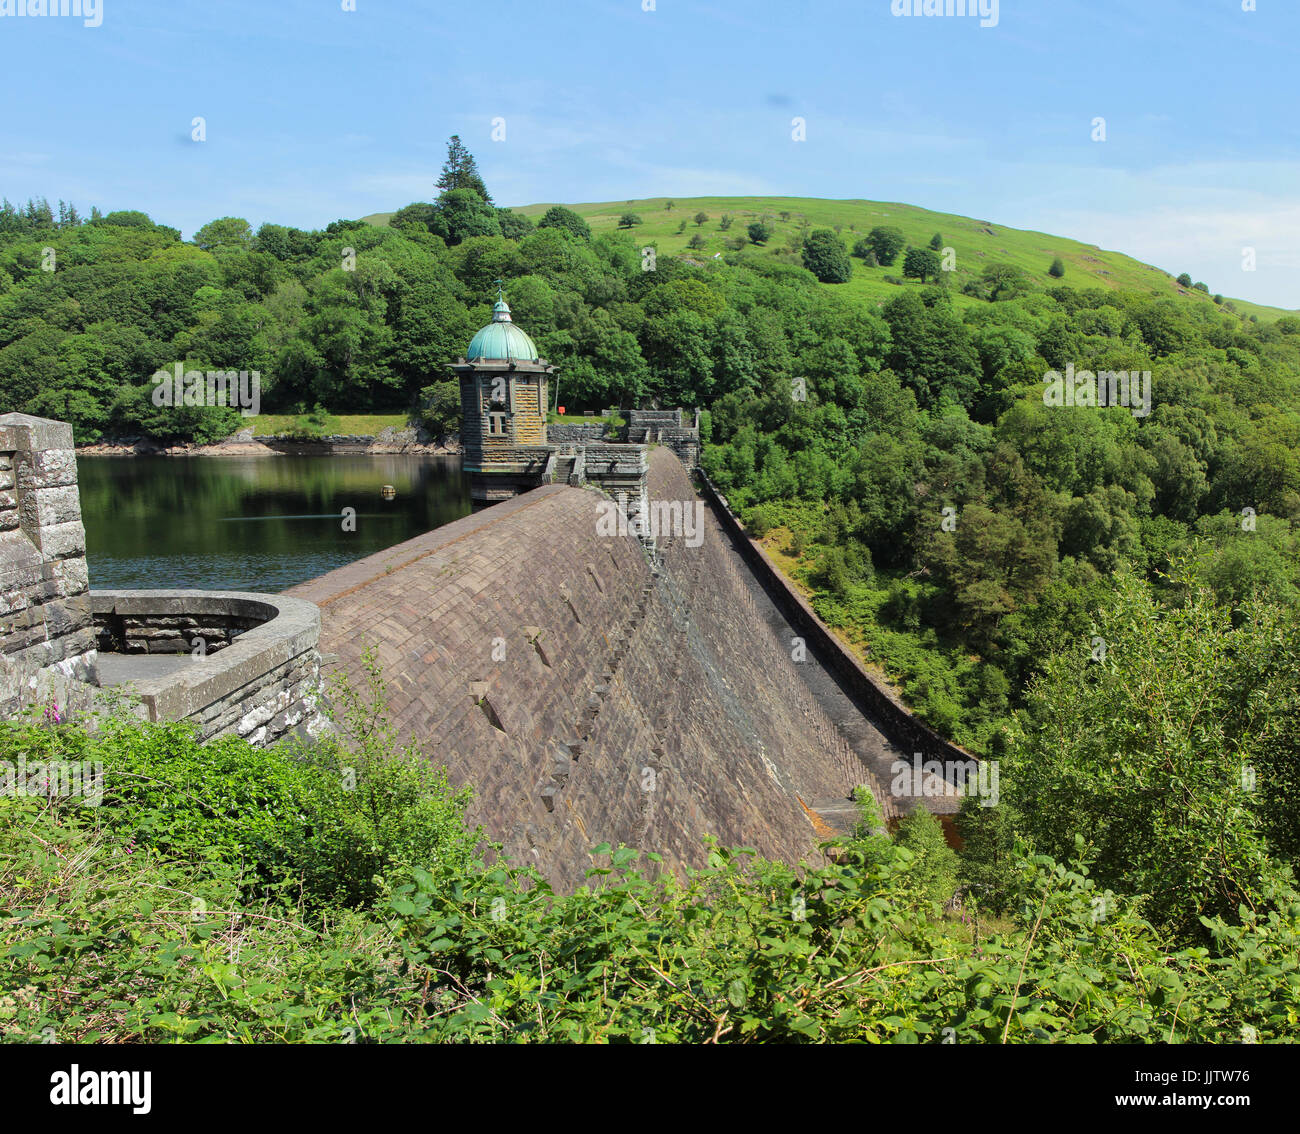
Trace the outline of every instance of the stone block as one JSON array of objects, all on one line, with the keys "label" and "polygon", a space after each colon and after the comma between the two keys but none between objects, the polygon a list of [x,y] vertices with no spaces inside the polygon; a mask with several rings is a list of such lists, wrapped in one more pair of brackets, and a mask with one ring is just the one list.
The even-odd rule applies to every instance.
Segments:
[{"label": "stone block", "polygon": [[0,449],[10,453],[17,451],[74,450],[73,430],[69,423],[51,420],[20,413],[0,414]]},{"label": "stone block", "polygon": [[552,764],[551,777],[557,785],[564,785],[567,781],[571,772],[572,762],[566,748],[566,751],[557,752],[553,758]]},{"label": "stone block", "polygon": [[48,641],[43,622],[31,622],[28,617],[21,621],[14,621],[8,624],[0,635],[0,653],[11,656],[20,656],[34,647],[44,646]]},{"label": "stone block", "polygon": [[24,492],[41,489],[77,485],[77,473],[75,452],[70,447],[23,453],[16,463],[15,471],[19,488]]},{"label": "stone block", "polygon": [[78,682],[97,684],[97,650],[92,649],[82,653],[67,656],[50,666],[50,670]]},{"label": "stone block", "polygon": [[81,600],[78,607],[84,607],[87,624],[93,624],[93,616],[89,601],[89,579],[87,565],[83,557],[52,561],[44,566],[47,579],[57,588],[54,597],[75,597]]},{"label": "stone block", "polygon": [[21,532],[0,533],[0,590],[8,593],[38,588],[44,581],[41,554]]},{"label": "stone block", "polygon": [[44,604],[41,608],[48,636],[52,638],[68,634],[85,626],[84,611],[68,603],[56,600]]},{"label": "stone block", "polygon": [[80,523],[81,516],[78,492],[76,484],[53,487],[39,488],[21,494],[19,513],[21,526],[34,543],[40,546],[40,529],[68,523]]},{"label": "stone block", "polygon": [[98,650],[93,630],[87,627],[64,635],[50,642],[57,655],[57,661]]},{"label": "stone block", "polygon": [[85,528],[79,519],[77,520],[40,528],[33,535],[33,542],[47,559],[65,559],[85,556]]}]

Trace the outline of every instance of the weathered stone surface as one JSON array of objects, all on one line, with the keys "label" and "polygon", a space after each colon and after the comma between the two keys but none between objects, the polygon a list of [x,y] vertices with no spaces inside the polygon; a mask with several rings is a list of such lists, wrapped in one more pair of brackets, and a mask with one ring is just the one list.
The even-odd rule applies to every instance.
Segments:
[{"label": "weathered stone surface", "polygon": [[75,453],[72,447],[43,450],[25,453],[16,464],[18,486],[24,492],[48,488],[75,485],[77,481]]},{"label": "weathered stone surface", "polygon": [[78,678],[93,672],[93,656],[70,660],[67,666],[43,669],[19,659],[0,655],[0,717],[12,717],[33,708],[46,713],[57,713],[61,720],[87,717],[102,703],[99,691]]},{"label": "weathered stone surface", "polygon": [[[47,578],[57,586],[57,595],[61,597],[84,596],[89,588],[89,576],[85,558],[79,555],[72,558],[47,563],[46,568]],[[85,612],[86,620],[90,620],[90,611],[87,605]]]},{"label": "weathered stone surface", "polygon": [[10,454],[17,450],[36,452],[52,449],[72,451],[75,447],[71,424],[19,413],[0,414],[0,450]]},{"label": "weathered stone surface", "polygon": [[[390,715],[403,742],[413,742],[476,792],[471,814],[517,860],[534,859],[555,885],[581,885],[591,847],[605,840],[661,853],[670,869],[705,861],[704,835],[794,861],[811,854],[818,835],[800,799],[838,798],[871,779],[796,673],[787,648],[760,618],[719,527],[708,513],[701,546],[687,549],[683,539],[665,539],[663,568],[656,573],[635,537],[597,535],[598,493],[555,485],[545,486],[330,573],[287,593],[321,605],[323,650],[339,657],[333,670],[361,682],[360,654],[373,645],[388,682]],[[652,453],[649,484],[655,498],[688,500],[695,492],[671,451]],[[504,660],[493,660],[493,639],[505,638]],[[546,644],[547,663],[538,656],[536,641]],[[649,791],[644,768],[656,771]]]},{"label": "weathered stone surface", "polygon": [[239,634],[221,649],[211,649],[184,668],[161,677],[131,683],[150,720],[194,719],[202,738],[237,734],[256,744],[269,744],[300,724],[318,735],[327,725],[319,716],[317,697],[319,612],[312,604],[295,599],[249,592],[165,591],[91,591],[84,599],[97,624],[96,639],[112,639],[115,621],[126,627],[126,652],[189,652],[188,640],[197,625],[214,634]]},{"label": "weathered stone surface", "polygon": [[56,487],[41,488],[20,492],[19,511],[21,527],[36,546],[41,547],[42,530],[58,525],[80,522],[80,508],[77,486],[73,484]]},{"label": "weathered stone surface", "polygon": [[28,586],[31,582],[40,580],[42,576],[39,570],[40,554],[19,529],[0,529],[0,590],[11,591],[15,589]]},{"label": "weathered stone surface", "polygon": [[60,559],[79,557],[84,561],[85,549],[85,530],[78,513],[78,519],[67,522],[41,527],[33,542],[47,558]]}]

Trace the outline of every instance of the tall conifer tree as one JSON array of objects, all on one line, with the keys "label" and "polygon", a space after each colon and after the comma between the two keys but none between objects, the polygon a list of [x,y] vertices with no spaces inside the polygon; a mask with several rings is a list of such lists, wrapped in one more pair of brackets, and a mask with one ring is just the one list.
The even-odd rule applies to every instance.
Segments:
[{"label": "tall conifer tree", "polygon": [[448,144],[447,158],[435,187],[444,192],[455,189],[472,189],[489,205],[494,203],[478,170],[473,156],[460,140],[458,135],[452,135]]}]

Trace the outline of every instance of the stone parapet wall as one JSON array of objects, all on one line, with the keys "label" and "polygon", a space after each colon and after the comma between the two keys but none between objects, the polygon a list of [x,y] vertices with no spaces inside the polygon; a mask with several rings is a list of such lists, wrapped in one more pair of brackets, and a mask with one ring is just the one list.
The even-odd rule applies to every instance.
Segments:
[{"label": "stone parapet wall", "polygon": [[0,653],[22,665],[41,669],[52,668],[61,675],[94,682],[96,671],[96,645],[88,595],[89,583],[85,555],[85,532],[81,520],[72,429],[69,424],[13,413],[0,416]]},{"label": "stone parapet wall", "polygon": [[584,446],[586,475],[590,479],[605,475],[629,476],[634,477],[644,476],[648,470],[647,452],[644,446],[613,443],[591,443]]},{"label": "stone parapet wall", "polygon": [[636,428],[642,426],[682,426],[682,412],[679,408],[669,410],[629,410],[629,428]]},{"label": "stone parapet wall", "polygon": [[697,432],[686,430],[679,430],[672,437],[665,433],[661,438],[661,443],[673,450],[689,472],[699,467],[701,447]]},{"label": "stone parapet wall", "polygon": [[[105,625],[130,623],[139,632],[154,626],[168,634],[181,628],[172,624],[192,621],[208,629],[224,629],[231,636],[221,647],[182,663],[182,668],[119,687],[139,701],[141,717],[150,721],[192,720],[203,740],[234,735],[263,747],[295,731],[315,736],[329,727],[319,693],[320,659],[318,651],[320,612],[313,604],[297,599],[256,593],[170,590],[92,591],[91,596],[96,619]],[[252,627],[234,634],[239,624],[252,622]]]},{"label": "stone parapet wall", "polygon": [[[488,442],[482,446],[482,467],[484,471],[499,469],[506,471],[533,471],[540,472],[552,450],[550,446],[538,445],[518,445],[502,442]],[[471,466],[468,452],[465,464]]]},{"label": "stone parapet wall", "polygon": [[[235,734],[261,746],[300,728],[311,735],[329,727],[319,702],[319,611],[308,602],[245,592],[167,591],[90,592],[72,430],[69,424],[20,414],[0,414],[0,715],[7,718],[34,708],[50,719],[92,718],[127,692],[127,710],[149,721],[193,720],[203,739]],[[101,649],[116,672],[113,692],[100,688]],[[183,655],[172,660],[127,663],[123,655],[139,658],[158,654]]]},{"label": "stone parapet wall", "polygon": [[630,442],[659,443],[671,448],[689,471],[698,467],[700,455],[700,441],[698,427],[694,424],[687,424],[684,412],[678,409],[670,410],[647,411],[637,410],[630,411],[626,437]]},{"label": "stone parapet wall", "polygon": [[594,424],[550,424],[547,428],[548,442],[554,444],[565,444],[602,441],[607,439],[608,427],[604,422]]},{"label": "stone parapet wall", "polygon": [[649,468],[647,451],[645,446],[613,443],[596,443],[584,445],[581,456],[582,467],[580,483],[590,484],[615,497],[622,495],[629,500],[639,500],[645,495]]},{"label": "stone parapet wall", "polygon": [[[211,654],[232,644],[240,635],[267,620],[266,603],[231,602],[230,609],[210,609],[203,613],[193,610],[183,610],[167,615],[121,603],[114,604],[113,592],[90,592],[98,647],[102,651],[120,654],[163,654],[192,653],[196,648]],[[114,605],[125,608],[116,611]]]},{"label": "stone parapet wall", "polygon": [[92,685],[65,675],[54,669],[44,669],[0,655],[0,720],[11,719],[33,710],[52,721],[87,720],[103,706],[105,693]]}]

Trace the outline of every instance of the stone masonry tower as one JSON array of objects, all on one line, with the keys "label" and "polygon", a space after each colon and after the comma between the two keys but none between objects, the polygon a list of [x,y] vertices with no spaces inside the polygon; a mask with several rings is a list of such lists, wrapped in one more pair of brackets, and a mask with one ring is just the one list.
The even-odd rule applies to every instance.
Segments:
[{"label": "stone masonry tower", "polygon": [[450,367],[459,377],[462,418],[463,469],[470,474],[472,502],[479,508],[512,497],[541,483],[554,448],[547,445],[548,377],[556,368],[540,358],[532,338],[512,322],[510,310],[501,292],[498,279],[498,297],[491,322],[473,337],[464,357]]}]

